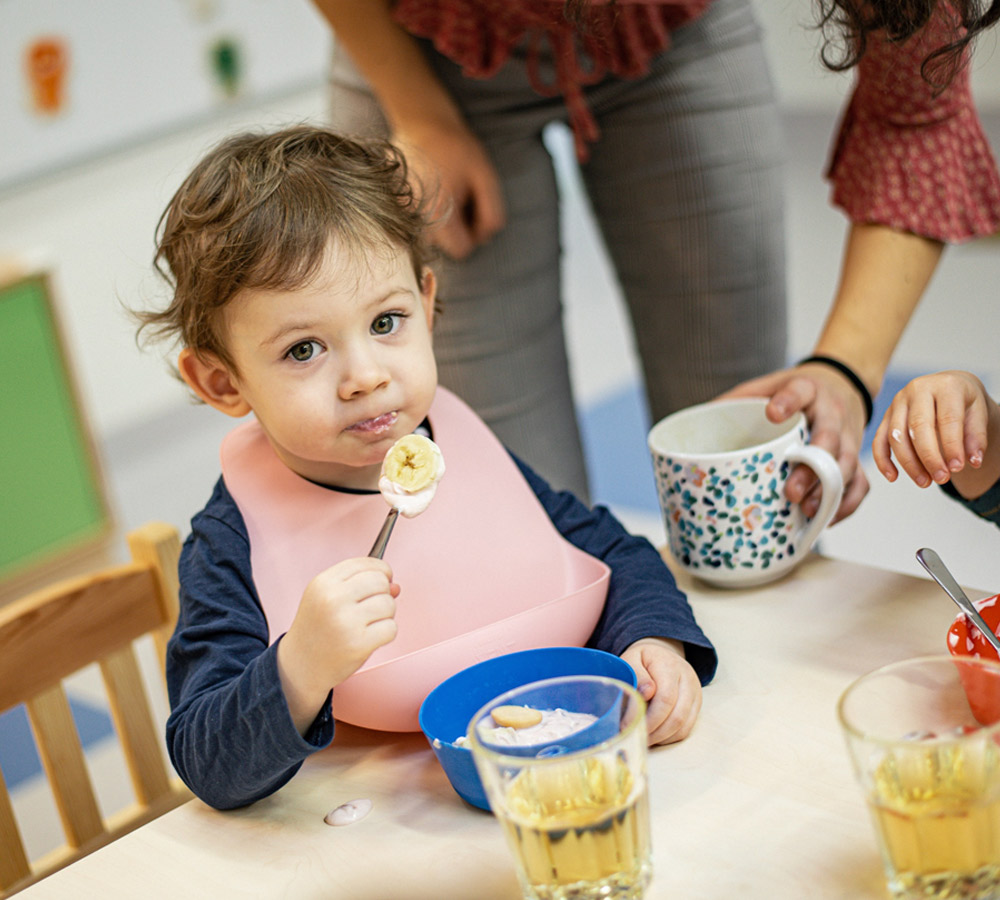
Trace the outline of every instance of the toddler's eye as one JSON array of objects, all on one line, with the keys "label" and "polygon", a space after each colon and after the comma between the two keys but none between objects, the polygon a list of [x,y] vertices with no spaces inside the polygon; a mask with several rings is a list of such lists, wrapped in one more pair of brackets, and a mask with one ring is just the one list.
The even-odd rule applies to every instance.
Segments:
[{"label": "toddler's eye", "polygon": [[304,341],[292,346],[288,351],[286,356],[300,362],[304,362],[309,360],[315,356],[319,351],[318,344],[314,341]]},{"label": "toddler's eye", "polygon": [[372,333],[378,335],[386,335],[391,334],[398,328],[403,316],[397,313],[381,315],[374,320],[371,327]]}]

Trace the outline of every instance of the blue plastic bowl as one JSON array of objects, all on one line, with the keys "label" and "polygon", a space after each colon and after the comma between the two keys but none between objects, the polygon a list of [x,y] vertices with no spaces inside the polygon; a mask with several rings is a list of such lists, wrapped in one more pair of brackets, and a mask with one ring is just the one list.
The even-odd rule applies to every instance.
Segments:
[{"label": "blue plastic bowl", "polygon": [[469,667],[448,678],[428,694],[419,709],[419,724],[454,789],[463,800],[480,809],[489,810],[489,805],[469,748],[453,744],[456,739],[465,735],[473,715],[492,699],[514,688],[536,681],[568,675],[598,675],[617,679],[636,687],[637,679],[631,666],[619,657],[595,649],[572,647],[555,647],[521,651],[493,658]]}]

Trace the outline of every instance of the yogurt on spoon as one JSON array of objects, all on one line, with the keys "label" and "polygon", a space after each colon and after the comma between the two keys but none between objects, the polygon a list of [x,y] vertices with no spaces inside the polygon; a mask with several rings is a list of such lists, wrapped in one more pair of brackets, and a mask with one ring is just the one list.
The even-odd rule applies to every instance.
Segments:
[{"label": "yogurt on spoon", "polygon": [[417,434],[409,434],[399,439],[388,451],[383,461],[379,482],[379,490],[387,503],[405,517],[412,518],[426,510],[434,496],[439,482],[445,471],[443,456],[437,445],[427,437]]}]

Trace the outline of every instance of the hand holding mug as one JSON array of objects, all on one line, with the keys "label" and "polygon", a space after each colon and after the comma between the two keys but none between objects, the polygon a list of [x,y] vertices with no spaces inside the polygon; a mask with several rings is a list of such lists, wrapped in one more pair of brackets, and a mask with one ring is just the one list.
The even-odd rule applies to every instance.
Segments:
[{"label": "hand holding mug", "polygon": [[[671,550],[678,564],[703,580],[723,586],[748,587],[780,578],[801,561],[834,515],[843,495],[843,479],[835,458],[824,449],[806,444],[806,418],[801,412],[776,425],[765,417],[766,398],[752,398],[717,401],[684,409],[658,422],[650,432],[648,442],[653,459],[659,498]],[[785,497],[785,485],[792,468],[801,462],[814,471],[822,486],[822,500],[816,513],[811,519]]]}]

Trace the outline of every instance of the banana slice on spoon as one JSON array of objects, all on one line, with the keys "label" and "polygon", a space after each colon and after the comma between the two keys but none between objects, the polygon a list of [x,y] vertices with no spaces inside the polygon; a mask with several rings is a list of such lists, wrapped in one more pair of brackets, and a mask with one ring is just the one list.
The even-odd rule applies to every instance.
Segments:
[{"label": "banana slice on spoon", "polygon": [[437,445],[427,437],[416,434],[409,434],[399,439],[388,451],[383,461],[379,485],[379,490],[391,508],[369,555],[381,559],[396,519],[400,514],[408,518],[415,517],[427,509],[437,489],[437,485],[445,471],[443,456]]}]

